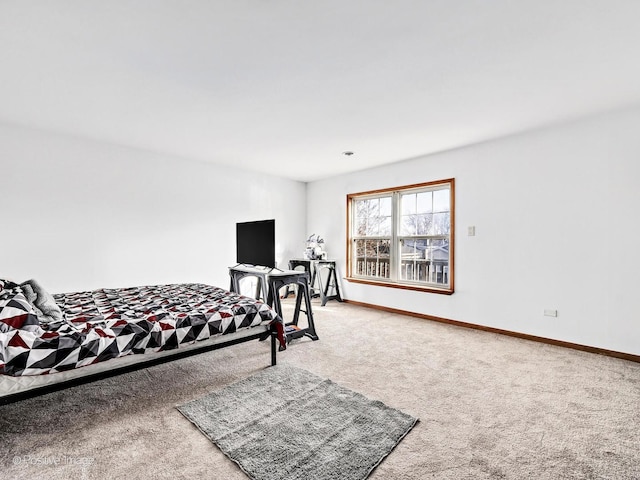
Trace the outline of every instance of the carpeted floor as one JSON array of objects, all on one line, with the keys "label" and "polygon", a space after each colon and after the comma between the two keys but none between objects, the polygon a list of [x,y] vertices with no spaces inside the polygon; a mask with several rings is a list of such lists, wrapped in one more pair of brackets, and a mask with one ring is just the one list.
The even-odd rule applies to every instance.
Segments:
[{"label": "carpeted floor", "polygon": [[[293,364],[421,419],[419,423],[368,478],[373,479],[640,479],[640,364],[612,358],[372,310],[332,301],[313,310],[320,341],[297,340],[279,358],[280,364]],[[200,479],[246,480],[245,474],[174,407],[262,370],[269,362],[269,343],[251,342],[0,407],[0,478],[33,479],[115,478],[130,479]]]}]

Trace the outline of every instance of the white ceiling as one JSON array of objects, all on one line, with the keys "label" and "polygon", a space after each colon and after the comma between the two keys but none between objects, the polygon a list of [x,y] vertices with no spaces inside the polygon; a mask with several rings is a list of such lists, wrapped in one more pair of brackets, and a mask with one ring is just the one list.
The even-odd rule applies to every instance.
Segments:
[{"label": "white ceiling", "polygon": [[[78,135],[128,146],[278,174],[304,182],[465,145],[587,115],[640,103],[640,0],[345,0],[0,0],[0,121]],[[346,149],[356,152],[351,157],[341,155]]]}]

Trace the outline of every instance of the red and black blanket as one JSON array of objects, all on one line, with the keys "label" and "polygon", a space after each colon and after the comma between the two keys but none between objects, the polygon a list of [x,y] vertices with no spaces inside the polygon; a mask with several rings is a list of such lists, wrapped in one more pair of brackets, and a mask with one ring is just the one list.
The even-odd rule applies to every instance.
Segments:
[{"label": "red and black blanket", "polygon": [[[176,284],[100,290],[49,295],[35,282],[32,289],[27,283],[19,285],[6,281],[0,281],[0,374],[15,376],[48,374],[72,369],[131,354],[142,354],[174,349],[217,335],[222,335],[265,324],[273,324],[282,333],[282,320],[273,309],[263,302],[216,287],[203,284]],[[279,334],[282,347],[285,338]]]}]

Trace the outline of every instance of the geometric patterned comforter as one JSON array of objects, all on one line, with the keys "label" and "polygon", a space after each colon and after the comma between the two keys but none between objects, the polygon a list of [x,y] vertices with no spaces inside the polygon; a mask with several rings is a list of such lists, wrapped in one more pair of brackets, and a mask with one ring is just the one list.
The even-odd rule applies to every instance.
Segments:
[{"label": "geometric patterned comforter", "polygon": [[[20,287],[13,288],[13,298],[0,298],[0,308],[13,309],[22,315],[13,317],[13,322],[0,324],[0,351],[0,374],[15,376],[47,374],[64,371],[127,355],[175,349],[215,335],[222,335],[259,325],[277,323],[282,324],[282,320],[273,309],[263,302],[212,286],[201,284],[174,284],[90,291],[52,295],[62,314],[62,320],[44,322],[37,320],[41,313],[20,295]],[[22,324],[16,321],[20,317]]]}]

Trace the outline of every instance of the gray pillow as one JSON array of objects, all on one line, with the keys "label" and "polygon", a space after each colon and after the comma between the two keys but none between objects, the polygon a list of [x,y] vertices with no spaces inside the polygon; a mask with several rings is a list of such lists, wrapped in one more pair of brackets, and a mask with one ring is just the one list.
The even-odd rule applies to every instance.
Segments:
[{"label": "gray pillow", "polygon": [[32,279],[21,284],[22,289],[27,299],[34,307],[41,323],[49,323],[63,320],[63,314],[52,295],[45,290],[36,280]]}]

